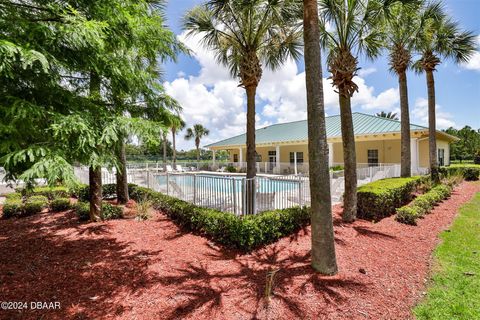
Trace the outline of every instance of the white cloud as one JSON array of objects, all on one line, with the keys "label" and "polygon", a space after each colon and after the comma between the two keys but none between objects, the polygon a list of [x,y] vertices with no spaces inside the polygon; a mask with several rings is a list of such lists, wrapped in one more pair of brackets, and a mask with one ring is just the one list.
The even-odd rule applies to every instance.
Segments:
[{"label": "white cloud", "polygon": [[377,69],[373,67],[369,67],[371,68],[363,68],[358,71],[358,76],[363,77],[365,77],[378,71],[377,70]]},{"label": "white cloud", "polygon": [[[415,102],[414,108],[412,111],[412,115],[413,123],[421,125],[428,126],[428,100],[424,98],[418,98]],[[445,129],[451,127],[455,127],[456,125],[454,121],[452,120],[452,116],[448,113],[441,111],[441,106],[436,105],[436,125],[437,129]]]},{"label": "white cloud", "polygon": [[466,69],[478,71],[480,71],[480,34],[476,39],[477,45],[477,49],[467,63],[464,63],[462,66]]},{"label": "white cloud", "polygon": [[[238,87],[238,79],[233,79],[226,68],[218,64],[213,53],[203,48],[200,36],[186,37],[184,33],[177,37],[192,50],[192,55],[200,65],[199,75],[187,75],[180,71],[177,79],[164,83],[167,93],[179,101],[183,108],[183,115],[189,128],[196,123],[201,123],[210,130],[210,135],[202,140],[203,145],[243,133],[246,128],[246,104],[245,89]],[[275,123],[306,119],[306,103],[305,72],[299,72],[297,65],[294,61],[287,61],[284,66],[275,72],[265,70],[257,91],[257,109],[256,126],[261,127]],[[373,87],[367,85],[363,77],[359,76],[354,79],[359,87],[359,92],[355,93],[352,99],[352,107],[367,110],[371,112],[383,110],[388,111],[398,110],[398,90],[394,87],[375,95]],[[338,95],[332,86],[331,81],[324,78],[323,82],[325,107],[329,114],[339,114]],[[192,141],[185,141],[181,132],[177,141],[178,149],[189,149],[193,147]],[[364,70],[363,76],[376,71],[373,67]]]}]

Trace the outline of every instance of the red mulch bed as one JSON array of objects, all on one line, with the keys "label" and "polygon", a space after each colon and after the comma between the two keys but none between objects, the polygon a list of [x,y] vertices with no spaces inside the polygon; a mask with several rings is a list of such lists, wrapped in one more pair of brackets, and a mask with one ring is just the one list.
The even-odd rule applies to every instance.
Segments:
[{"label": "red mulch bed", "polygon": [[[217,247],[205,238],[182,232],[162,214],[156,214],[152,220],[140,223],[131,219],[85,224],[79,223],[72,212],[52,214],[45,213],[22,219],[0,220],[0,301],[60,301],[61,310],[0,311],[0,319],[165,319],[179,318],[202,319],[406,319],[411,317],[410,309],[421,296],[428,274],[432,251],[438,242],[438,234],[450,225],[460,205],[469,200],[480,188],[479,183],[463,183],[454,192],[451,198],[441,204],[415,227],[399,224],[391,217],[374,224],[365,220],[343,225],[338,216],[340,208],[335,206],[335,224],[336,246],[340,273],[332,278],[316,275],[309,266],[310,237],[308,229],[247,255]],[[267,304],[264,295],[267,271],[277,268],[273,296]]]}]

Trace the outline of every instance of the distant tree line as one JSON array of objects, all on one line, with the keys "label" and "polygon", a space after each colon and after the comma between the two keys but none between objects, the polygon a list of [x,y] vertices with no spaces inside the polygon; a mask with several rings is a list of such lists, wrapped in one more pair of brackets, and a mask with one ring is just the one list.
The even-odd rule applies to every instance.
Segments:
[{"label": "distant tree line", "polygon": [[469,126],[466,126],[458,130],[452,127],[445,130],[445,132],[456,137],[460,138],[460,140],[456,142],[451,144],[450,153],[450,159],[459,161],[472,160],[480,164],[480,129],[475,130]]}]

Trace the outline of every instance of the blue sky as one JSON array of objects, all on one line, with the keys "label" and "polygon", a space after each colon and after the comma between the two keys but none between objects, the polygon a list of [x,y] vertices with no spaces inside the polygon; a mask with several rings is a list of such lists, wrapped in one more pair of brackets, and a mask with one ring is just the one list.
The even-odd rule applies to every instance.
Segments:
[{"label": "blue sky", "polygon": [[[185,38],[181,28],[181,19],[187,10],[204,1],[197,0],[169,0],[167,6],[167,17],[169,26],[188,47],[194,51],[192,56],[181,55],[176,63],[167,63],[164,67],[164,84],[168,92],[178,100],[183,107],[183,115],[189,127],[198,122],[204,124],[211,132],[210,136],[204,139],[204,144],[245,132],[245,101],[244,91],[237,87],[238,81],[231,78],[225,68],[215,63],[212,53],[204,49],[196,38]],[[439,128],[471,126],[480,129],[480,52],[478,51],[468,64],[459,66],[450,61],[444,61],[435,74],[437,107],[437,122]],[[257,93],[257,127],[282,122],[297,120],[306,118],[304,68],[303,61],[288,61],[283,69],[275,73],[265,71]],[[399,111],[397,78],[389,72],[385,55],[373,62],[360,58],[360,71],[357,80],[360,90],[352,99],[352,110],[371,114],[380,111]],[[478,17],[480,10],[480,0],[444,0],[445,7],[453,18],[460,22],[462,27],[480,35],[480,21]],[[426,93],[425,76],[409,72],[408,77],[410,110],[412,122],[418,124],[426,124]],[[337,98],[328,80],[324,81],[326,110],[327,115],[339,114]],[[178,147],[182,149],[194,148],[192,143],[178,138]],[[324,67],[324,78],[329,76]],[[478,46],[480,51],[480,37],[478,37]]]}]

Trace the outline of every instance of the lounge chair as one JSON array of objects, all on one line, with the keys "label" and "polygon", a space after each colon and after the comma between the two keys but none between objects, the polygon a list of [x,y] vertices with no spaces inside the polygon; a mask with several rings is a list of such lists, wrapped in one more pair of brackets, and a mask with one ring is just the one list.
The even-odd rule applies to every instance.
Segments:
[{"label": "lounge chair", "polygon": [[166,165],[166,172],[175,172],[175,169],[174,171],[171,165]]},{"label": "lounge chair", "polygon": [[177,171],[182,172],[186,172],[186,171],[181,165],[177,165],[177,167],[176,165]]},{"label": "lounge chair", "polygon": [[218,169],[217,168],[217,172],[225,172],[226,168],[227,167],[222,167]]}]

